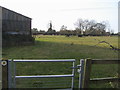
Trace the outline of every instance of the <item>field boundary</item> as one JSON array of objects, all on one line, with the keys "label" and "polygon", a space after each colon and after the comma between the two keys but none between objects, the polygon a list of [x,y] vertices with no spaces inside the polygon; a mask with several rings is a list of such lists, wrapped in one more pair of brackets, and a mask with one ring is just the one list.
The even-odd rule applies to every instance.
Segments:
[{"label": "field boundary", "polygon": [[[13,83],[14,81],[14,88],[16,88],[15,85],[16,87],[15,83],[16,81],[15,79],[20,78],[48,78],[53,77],[51,78],[56,77],[71,77],[72,79],[71,88],[74,88],[74,78],[75,74],[74,76],[75,70],[73,69],[78,69],[79,77],[79,83],[77,83],[79,86],[79,88],[89,88],[91,82],[92,83],[97,83],[112,82],[117,82],[117,85],[119,80],[120,82],[120,78],[119,76],[113,77],[96,78],[92,78],[91,80],[90,76],[92,69],[92,65],[95,64],[102,64],[100,65],[107,64],[120,64],[120,60],[114,59],[110,60],[106,59],[102,60],[104,59],[80,59],[80,65],[77,65],[77,68],[75,65],[75,59],[61,59],[55,60],[55,59],[53,60],[12,60],[12,61],[14,64],[14,66],[16,62],[71,62],[73,63],[72,68],[72,74],[60,75],[42,75],[34,76],[36,75],[30,76],[18,76],[17,77],[15,68],[16,66],[14,68],[15,72],[14,70],[14,79]],[[12,76],[10,70],[11,60],[2,60],[1,65],[2,63],[2,88],[11,88],[11,80]],[[119,88],[119,85],[118,86]]]},{"label": "field boundary", "polygon": [[79,87],[82,88],[89,88],[90,83],[99,83],[103,82],[101,83],[108,82],[117,82],[117,84],[119,80],[120,82],[120,77],[119,76],[117,77],[110,77],[100,78],[96,78],[90,79],[91,69],[92,65],[95,64],[120,64],[120,60],[115,59],[113,60],[112,60],[108,59],[110,60],[96,59],[85,59],[83,65],[84,63],[84,74],[83,72],[81,76],[84,77],[80,79],[83,79],[80,81],[82,81]]},{"label": "field boundary", "polygon": [[[14,59],[16,60],[2,60],[2,64],[1,62],[2,66],[2,88],[16,88],[16,79],[21,78],[59,78],[66,77],[64,78],[69,77],[71,78],[71,83],[70,81],[71,85],[71,88],[75,87],[74,86],[74,80],[75,72],[73,68],[69,68],[73,71],[71,73],[67,74],[57,75],[59,74],[52,75],[46,74],[48,75],[24,75],[26,76],[19,75],[19,77],[16,73],[17,69],[16,71],[16,63],[19,62],[39,62],[37,63],[42,62],[71,62],[72,63],[72,67],[75,67],[75,59],[60,59],[54,60],[56,59],[52,60],[24,60],[20,59],[18,60]],[[13,74],[12,76],[12,71],[11,66],[13,62],[13,67],[14,69]],[[12,79],[13,77],[13,81]]]}]

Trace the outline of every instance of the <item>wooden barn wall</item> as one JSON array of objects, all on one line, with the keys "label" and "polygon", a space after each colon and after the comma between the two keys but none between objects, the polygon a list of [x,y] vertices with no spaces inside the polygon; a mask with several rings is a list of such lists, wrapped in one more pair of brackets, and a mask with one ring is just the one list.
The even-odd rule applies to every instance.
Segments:
[{"label": "wooden barn wall", "polygon": [[[2,8],[0,6],[0,49],[2,47]],[[1,51],[2,50],[0,50],[0,51]]]},{"label": "wooden barn wall", "polygon": [[[0,6],[0,58],[2,58],[2,8]],[[2,90],[2,65],[0,63],[0,90]]]},{"label": "wooden barn wall", "polygon": [[3,8],[3,10],[2,14],[3,18],[2,17],[3,21],[3,32],[15,32],[19,34],[28,34],[26,35],[31,34],[31,19],[22,15],[7,9]]},{"label": "wooden barn wall", "polygon": [[118,32],[120,32],[120,0],[118,3]]}]

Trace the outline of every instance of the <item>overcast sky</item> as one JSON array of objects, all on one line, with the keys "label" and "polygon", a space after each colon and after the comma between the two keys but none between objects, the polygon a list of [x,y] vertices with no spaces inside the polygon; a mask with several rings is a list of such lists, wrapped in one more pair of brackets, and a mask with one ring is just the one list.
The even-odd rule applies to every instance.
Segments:
[{"label": "overcast sky", "polygon": [[60,27],[63,25],[67,26],[69,30],[70,29],[74,29],[75,28],[74,24],[79,18],[91,20],[95,20],[98,22],[106,21],[110,23],[111,29],[112,29],[116,32],[118,32],[118,1],[120,0],[0,0],[0,5],[9,9],[15,11],[31,18],[32,18],[32,28],[37,28],[42,30],[46,30],[46,32],[48,28],[48,24],[51,19],[53,26],[53,28],[56,30],[60,30]]}]

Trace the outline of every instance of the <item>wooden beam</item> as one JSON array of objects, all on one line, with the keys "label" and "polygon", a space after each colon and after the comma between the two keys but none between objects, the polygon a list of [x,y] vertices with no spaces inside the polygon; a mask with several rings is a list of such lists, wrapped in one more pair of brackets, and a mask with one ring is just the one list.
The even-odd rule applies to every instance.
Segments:
[{"label": "wooden beam", "polygon": [[94,83],[99,82],[97,83],[106,82],[116,82],[120,81],[120,78],[114,77],[108,77],[104,78],[94,78],[89,80]]},{"label": "wooden beam", "polygon": [[85,59],[84,72],[83,77],[83,81],[82,88],[89,88],[90,79],[91,67],[91,61],[93,60],[89,59]]},{"label": "wooden beam", "polygon": [[2,63],[2,88],[5,89],[3,88],[8,88],[8,60],[2,60],[1,65]]},{"label": "wooden beam", "polygon": [[120,60],[103,60],[97,59],[93,59],[92,62],[92,64],[120,64]]}]

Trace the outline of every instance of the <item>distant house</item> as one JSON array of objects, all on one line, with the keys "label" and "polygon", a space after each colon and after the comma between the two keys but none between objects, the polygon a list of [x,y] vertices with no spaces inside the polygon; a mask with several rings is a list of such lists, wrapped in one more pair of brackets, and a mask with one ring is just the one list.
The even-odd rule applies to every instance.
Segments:
[{"label": "distant house", "polygon": [[8,41],[10,44],[10,41],[15,44],[15,43],[19,44],[23,42],[30,42],[34,39],[32,39],[31,28],[31,21],[32,19],[28,17],[14,11],[8,9],[1,6],[0,7],[0,20],[3,20],[1,21],[2,25],[2,35],[3,35],[2,37],[3,45],[6,45]]}]

